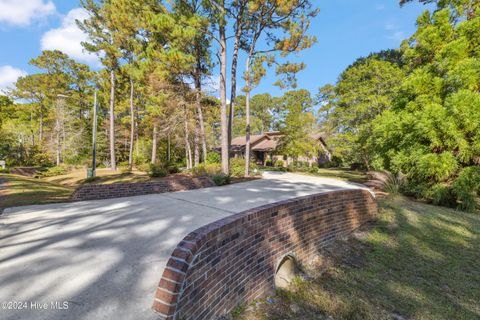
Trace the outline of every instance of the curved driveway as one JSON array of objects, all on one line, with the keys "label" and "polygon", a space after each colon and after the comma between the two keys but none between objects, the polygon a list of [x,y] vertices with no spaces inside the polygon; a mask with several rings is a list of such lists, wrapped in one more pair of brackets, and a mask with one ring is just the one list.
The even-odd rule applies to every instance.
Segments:
[{"label": "curved driveway", "polygon": [[[150,309],[156,288],[168,259],[176,244],[191,231],[223,217],[265,204],[310,194],[342,189],[361,188],[362,186],[337,180],[284,173],[265,173],[264,179],[231,185],[183,192],[169,193],[114,199],[11,208],[6,210],[0,218],[0,304],[0,319],[136,319],[154,319],[156,314]],[[4,310],[6,301],[22,302],[22,310]],[[69,309],[60,309],[65,301]]]}]

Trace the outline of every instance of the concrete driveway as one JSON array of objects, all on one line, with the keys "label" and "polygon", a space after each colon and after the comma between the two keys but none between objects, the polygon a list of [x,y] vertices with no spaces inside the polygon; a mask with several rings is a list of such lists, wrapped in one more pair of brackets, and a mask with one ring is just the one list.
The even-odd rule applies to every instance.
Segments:
[{"label": "concrete driveway", "polygon": [[[282,200],[331,190],[361,188],[362,186],[332,179],[312,177],[287,173],[265,173],[264,179],[215,188],[114,199],[22,207],[6,209],[0,220],[0,304],[0,319],[136,319],[154,319],[155,315],[150,308],[153,301],[154,293],[168,259],[176,244],[186,235],[199,227],[224,217],[247,209]],[[13,308],[22,310],[8,310],[4,308]]]}]

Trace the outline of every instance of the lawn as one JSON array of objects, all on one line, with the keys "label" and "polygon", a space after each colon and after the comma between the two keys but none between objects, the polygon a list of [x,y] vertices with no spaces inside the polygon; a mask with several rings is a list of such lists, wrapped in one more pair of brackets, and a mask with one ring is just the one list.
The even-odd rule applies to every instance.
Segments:
[{"label": "lawn", "polygon": [[309,173],[309,175],[319,176],[338,179],[348,181],[359,183],[363,183],[369,181],[366,172],[362,171],[355,171],[347,169],[337,168],[319,168],[317,173]]},{"label": "lawn", "polygon": [[75,187],[85,183],[107,184],[118,183],[143,182],[153,180],[147,174],[147,173],[135,170],[130,172],[113,171],[109,169],[96,169],[96,178],[91,181],[86,181],[86,169],[76,169],[71,171],[64,175],[55,176],[42,178],[44,180],[49,182],[63,185],[68,186],[73,186]]},{"label": "lawn", "polygon": [[67,201],[74,190],[73,188],[46,181],[39,179],[25,177],[17,175],[5,174],[0,174],[0,209],[9,207],[36,204],[41,204]]},{"label": "lawn", "polygon": [[379,200],[379,219],[372,225],[361,230],[348,239],[340,240],[324,251],[323,257],[305,277],[298,278],[289,291],[279,291],[273,298],[255,302],[234,318],[243,320],[260,319],[454,319],[480,319],[480,214],[466,213],[411,201],[405,198],[400,198]]}]

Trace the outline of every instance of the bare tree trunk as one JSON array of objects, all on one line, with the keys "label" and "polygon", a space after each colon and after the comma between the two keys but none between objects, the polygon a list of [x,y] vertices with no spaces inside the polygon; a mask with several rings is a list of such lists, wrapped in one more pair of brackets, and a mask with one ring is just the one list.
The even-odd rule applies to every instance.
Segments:
[{"label": "bare tree trunk", "polygon": [[199,125],[197,119],[199,118],[198,117],[195,111],[196,118],[195,116],[194,135],[194,166],[198,166],[200,162],[200,148],[199,143],[200,139],[199,134]]},{"label": "bare tree trunk", "polygon": [[200,71],[201,73],[200,67],[197,67],[195,78],[195,84],[196,104],[196,108],[200,130],[200,136],[202,147],[202,162],[205,163],[206,161],[207,151],[205,131],[204,121],[203,117],[203,113],[201,105],[201,78]]},{"label": "bare tree trunk", "polygon": [[228,132],[227,110],[226,99],[226,87],[227,51],[227,45],[225,29],[225,10],[223,0],[222,2],[222,7],[223,11],[221,14],[223,15],[222,20],[219,27],[220,49],[220,85],[219,85],[221,105],[221,147],[222,169],[223,173],[227,175],[229,174],[229,155]]},{"label": "bare tree trunk", "polygon": [[232,61],[231,72],[231,91],[229,107],[228,138],[228,145],[230,150],[232,138],[233,123],[236,94],[237,67],[238,63],[238,56],[240,44],[240,39],[242,32],[242,12],[240,12],[239,15],[240,16],[237,20],[235,35],[235,40],[234,44]]},{"label": "bare tree trunk", "polygon": [[154,164],[156,163],[157,149],[157,125],[155,122],[153,128],[152,145],[152,150],[151,163]]},{"label": "bare tree trunk", "polygon": [[168,132],[167,139],[167,161],[170,162],[171,160],[171,141],[170,132]]},{"label": "bare tree trunk", "polygon": [[245,81],[245,85],[246,91],[245,89],[246,97],[246,138],[245,159],[245,176],[247,177],[249,176],[250,156],[250,90],[249,86],[250,82],[249,80],[250,60],[251,56],[250,54],[247,58],[246,64],[246,68],[245,75],[246,73]]},{"label": "bare tree trunk", "polygon": [[115,171],[116,170],[116,166],[115,143],[115,117],[114,113],[115,85],[115,78],[114,71],[113,68],[110,72],[110,82],[111,86],[110,99],[110,152],[111,166],[111,170]]},{"label": "bare tree trunk", "polygon": [[189,134],[187,116],[187,108],[185,104],[184,105],[184,120],[185,140],[186,157],[187,161],[187,169],[191,169],[192,167],[192,152],[189,140]]},{"label": "bare tree trunk", "polygon": [[43,137],[43,106],[41,102],[40,105],[40,116],[39,133],[39,143],[40,147],[42,145]]},{"label": "bare tree trunk", "polygon": [[134,101],[134,86],[133,79],[130,78],[130,119],[131,125],[130,136],[129,157],[128,163],[129,165],[129,170],[132,170],[133,162],[133,148],[134,142],[135,126],[135,122]]},{"label": "bare tree trunk", "polygon": [[56,165],[59,166],[61,161],[61,152],[60,133],[60,125],[58,117],[59,116],[57,113],[56,126],[55,130],[56,132]]}]

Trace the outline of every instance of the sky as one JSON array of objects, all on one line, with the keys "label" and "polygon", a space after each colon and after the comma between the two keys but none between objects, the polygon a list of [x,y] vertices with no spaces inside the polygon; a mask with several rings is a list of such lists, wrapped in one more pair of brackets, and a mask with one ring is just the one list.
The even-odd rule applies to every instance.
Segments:
[{"label": "sky", "polygon": [[[340,73],[355,60],[372,52],[398,47],[403,39],[408,38],[415,30],[416,19],[427,7],[413,2],[401,8],[398,0],[312,0],[320,9],[320,13],[312,22],[310,34],[315,35],[318,41],[313,47],[298,54],[294,60],[306,62],[307,68],[298,75],[298,88],[309,89],[314,95],[320,86],[330,83],[335,83]],[[79,6],[79,0],[0,0],[0,41],[2,45],[0,51],[0,90],[10,87],[18,77],[39,71],[28,64],[29,60],[41,54],[42,50],[59,49],[78,61],[88,64],[93,68],[99,68],[100,65],[96,57],[83,51],[80,42],[88,39],[76,26],[75,19],[85,18],[86,14]],[[267,76],[253,92],[253,94],[267,92],[273,95],[281,95],[282,91],[273,85],[276,79],[274,70],[269,70]],[[239,64],[239,74],[243,73],[246,56],[242,55]],[[215,81],[218,68],[216,68],[209,86],[212,91],[216,86]],[[243,87],[241,79],[239,88]]]}]

